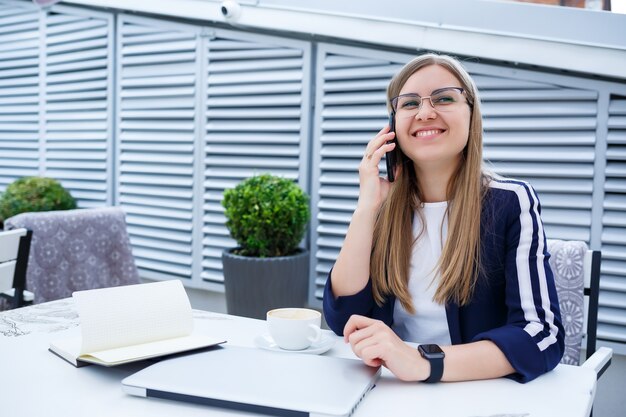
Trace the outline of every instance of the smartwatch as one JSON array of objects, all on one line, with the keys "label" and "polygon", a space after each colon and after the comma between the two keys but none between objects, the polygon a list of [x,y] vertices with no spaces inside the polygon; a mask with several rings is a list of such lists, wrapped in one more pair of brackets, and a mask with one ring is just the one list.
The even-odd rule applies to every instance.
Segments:
[{"label": "smartwatch", "polygon": [[430,376],[422,382],[430,383],[434,383],[440,381],[442,377],[443,373],[444,360],[445,354],[439,346],[435,344],[428,344],[424,345],[418,345],[418,351],[423,358],[427,360],[430,364]]}]

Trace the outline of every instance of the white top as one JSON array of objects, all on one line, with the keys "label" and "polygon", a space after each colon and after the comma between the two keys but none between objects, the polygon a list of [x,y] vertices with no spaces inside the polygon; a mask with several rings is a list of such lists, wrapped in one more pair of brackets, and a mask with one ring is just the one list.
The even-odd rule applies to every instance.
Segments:
[{"label": "white top", "polygon": [[[407,312],[397,300],[394,307],[394,322],[392,328],[401,339],[406,341],[424,343],[434,343],[442,345],[450,345],[451,343],[446,315],[445,306],[434,302],[433,298],[439,283],[440,275],[437,265],[447,236],[448,222],[446,214],[447,202],[439,202],[435,203],[423,203],[422,210],[426,227],[413,247],[409,273],[409,289],[416,312],[412,315]],[[413,236],[417,237],[421,230],[421,219],[416,211],[413,222]]]}]

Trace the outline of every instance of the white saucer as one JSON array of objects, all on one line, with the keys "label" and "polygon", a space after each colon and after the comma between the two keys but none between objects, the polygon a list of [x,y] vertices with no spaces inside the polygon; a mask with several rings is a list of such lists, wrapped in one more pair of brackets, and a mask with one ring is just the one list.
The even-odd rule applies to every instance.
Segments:
[{"label": "white saucer", "polygon": [[279,352],[285,352],[303,354],[321,354],[327,351],[333,347],[336,341],[333,336],[323,333],[320,340],[307,348],[302,350],[288,350],[280,348],[269,334],[265,333],[257,336],[254,340],[256,346],[262,349]]}]

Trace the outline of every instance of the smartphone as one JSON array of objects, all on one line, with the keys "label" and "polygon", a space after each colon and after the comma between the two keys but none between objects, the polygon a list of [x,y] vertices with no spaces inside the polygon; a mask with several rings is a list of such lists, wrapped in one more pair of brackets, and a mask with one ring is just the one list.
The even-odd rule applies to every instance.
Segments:
[{"label": "smartphone", "polygon": [[[396,152],[395,148],[391,151],[386,153],[385,160],[386,158],[386,165],[388,180],[390,182],[394,182],[395,178],[394,169],[397,163]],[[390,115],[389,120],[390,132],[395,132],[395,114],[393,111]],[[397,143],[395,136],[391,141],[387,142],[388,143],[392,142]]]}]

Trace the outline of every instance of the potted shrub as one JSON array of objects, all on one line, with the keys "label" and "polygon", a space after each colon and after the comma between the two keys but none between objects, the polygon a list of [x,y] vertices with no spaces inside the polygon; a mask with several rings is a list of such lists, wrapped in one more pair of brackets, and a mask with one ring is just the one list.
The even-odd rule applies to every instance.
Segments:
[{"label": "potted shrub", "polygon": [[60,183],[53,179],[42,177],[23,177],[11,183],[0,197],[0,226],[7,219],[15,215],[25,212],[33,212],[74,209],[77,207],[75,199],[71,195]]},{"label": "potted shrub", "polygon": [[310,216],[308,197],[297,184],[287,179],[265,174],[252,177],[242,182],[234,188],[225,191],[222,204],[225,209],[226,225],[232,237],[237,241],[238,247],[224,251],[222,256],[227,308],[229,314],[265,319],[265,313],[272,308],[306,305],[307,298],[309,259],[309,251],[298,247],[304,236]]}]

